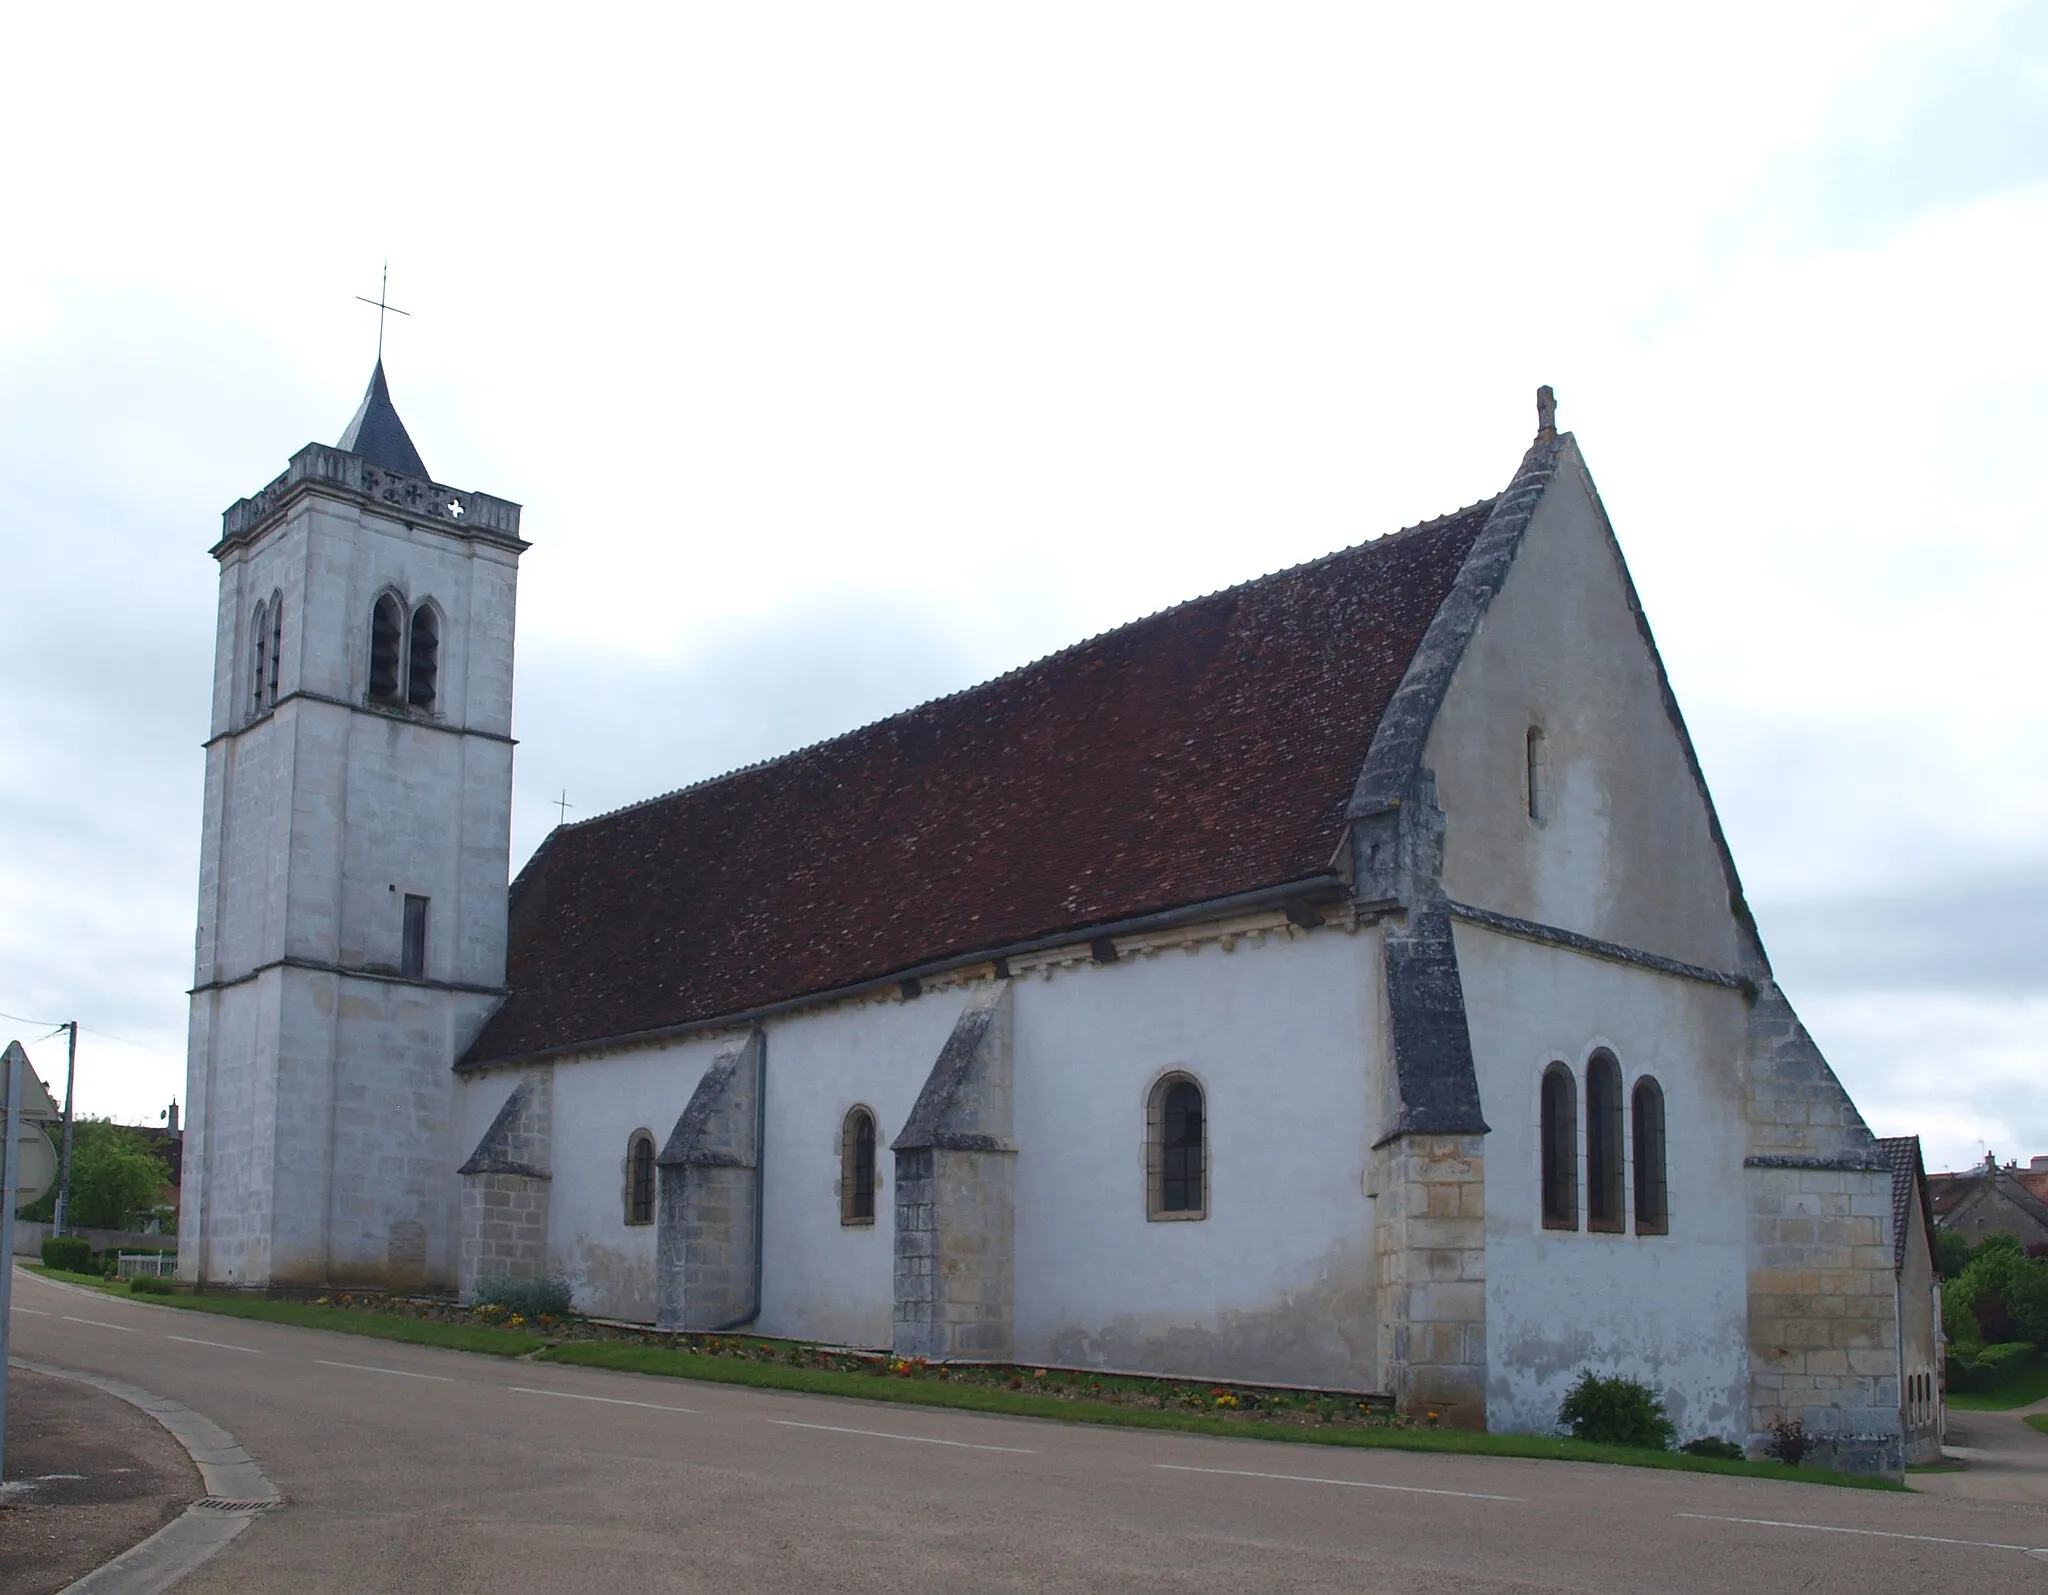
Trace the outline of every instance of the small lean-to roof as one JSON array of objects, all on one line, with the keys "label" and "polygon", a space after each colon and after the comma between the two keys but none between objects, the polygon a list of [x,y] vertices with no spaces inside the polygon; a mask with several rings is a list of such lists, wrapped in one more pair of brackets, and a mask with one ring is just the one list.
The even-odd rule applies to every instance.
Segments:
[{"label": "small lean-to roof", "polygon": [[890,976],[925,964],[1327,875],[1344,829],[1346,806],[1380,719],[1492,507],[1491,502],[1181,605],[1079,644],[995,680],[787,756],[551,833],[512,889],[507,997],[462,1060],[472,1066],[659,1031]]},{"label": "small lean-to roof", "polygon": [[1889,1164],[1892,1176],[1892,1219],[1895,1270],[1903,1267],[1911,1206],[1916,1199],[1921,1203],[1923,1222],[1931,1247],[1934,1224],[1934,1213],[1924,1172],[1918,1136],[1877,1138],[1877,1147]]},{"label": "small lean-to roof", "polygon": [[431,480],[430,476],[391,400],[380,358],[375,366],[363,400],[336,447],[392,472]]}]

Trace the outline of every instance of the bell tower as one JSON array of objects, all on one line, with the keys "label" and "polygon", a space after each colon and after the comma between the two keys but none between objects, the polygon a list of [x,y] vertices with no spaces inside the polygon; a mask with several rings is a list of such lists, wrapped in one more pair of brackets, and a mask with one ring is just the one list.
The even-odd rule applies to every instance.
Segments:
[{"label": "bell tower", "polygon": [[361,405],[336,447],[307,444],[271,484],[226,509],[216,557],[220,580],[188,1064],[180,1276],[227,1288],[291,1284],[452,1289],[458,1151],[451,1143],[452,1064],[504,992],[513,739],[510,734],[520,506],[435,484],[393,405],[380,357]]}]

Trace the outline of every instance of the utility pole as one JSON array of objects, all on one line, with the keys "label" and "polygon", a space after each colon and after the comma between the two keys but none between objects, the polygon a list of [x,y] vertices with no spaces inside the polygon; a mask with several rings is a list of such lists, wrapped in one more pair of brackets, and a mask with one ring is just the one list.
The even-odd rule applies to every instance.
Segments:
[{"label": "utility pole", "polygon": [[68,1021],[68,1046],[66,1090],[64,1102],[58,1191],[55,1203],[52,1236],[62,1236],[65,1232],[68,1209],[73,1138],[73,1108],[78,1029],[78,1021]]},{"label": "utility pole", "polygon": [[4,1480],[9,1338],[16,1194],[19,1186],[19,1126],[22,1119],[24,1054],[17,1045],[7,1048],[4,1154],[0,1154],[0,1480]]}]

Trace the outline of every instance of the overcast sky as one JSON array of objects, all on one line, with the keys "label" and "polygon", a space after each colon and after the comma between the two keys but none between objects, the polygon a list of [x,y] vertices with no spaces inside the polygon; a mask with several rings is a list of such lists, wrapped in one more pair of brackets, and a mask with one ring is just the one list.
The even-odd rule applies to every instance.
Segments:
[{"label": "overcast sky", "polygon": [[564,788],[577,819],[851,727],[1169,604],[1481,499],[1503,487],[1533,429],[1533,389],[1552,382],[1616,522],[1781,979],[1877,1132],[1923,1135],[1933,1167],[2048,1150],[2048,712],[2042,690],[2048,395],[2048,8],[2039,5],[1459,6],[1113,4],[475,8],[32,9],[10,18],[0,89],[11,227],[0,261],[0,545],[7,671],[0,697],[0,1013],[60,1085],[63,1049],[21,1020],[82,1019],[81,1108],[147,1122],[182,1088],[220,511],[348,422],[371,366],[379,263],[392,261],[387,365],[396,402],[436,479],[524,503],[514,864],[541,840]]}]

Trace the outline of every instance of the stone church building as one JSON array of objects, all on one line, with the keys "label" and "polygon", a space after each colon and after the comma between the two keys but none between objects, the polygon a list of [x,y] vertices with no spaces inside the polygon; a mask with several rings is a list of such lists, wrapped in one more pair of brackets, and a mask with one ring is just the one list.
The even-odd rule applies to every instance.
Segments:
[{"label": "stone church building", "polygon": [[1581,1368],[1638,1376],[1662,1392],[1682,1434],[1763,1443],[1774,1420],[1800,1418],[1842,1465],[1894,1470],[1939,1418],[1930,1270],[1907,1267],[1894,1169],[1777,986],[1622,555],[1575,441],[1550,416],[1500,494],[1436,520],[1186,603],[833,740],[552,832],[508,890],[518,505],[435,484],[392,406],[381,365],[338,446],[306,445],[273,483],[225,511],[190,1052],[182,1274],[223,1288],[323,1284],[469,1292],[490,1278],[560,1274],[586,1312],[676,1328],[738,1330],[903,1353],[1378,1391],[1467,1427],[1546,1431]]}]

